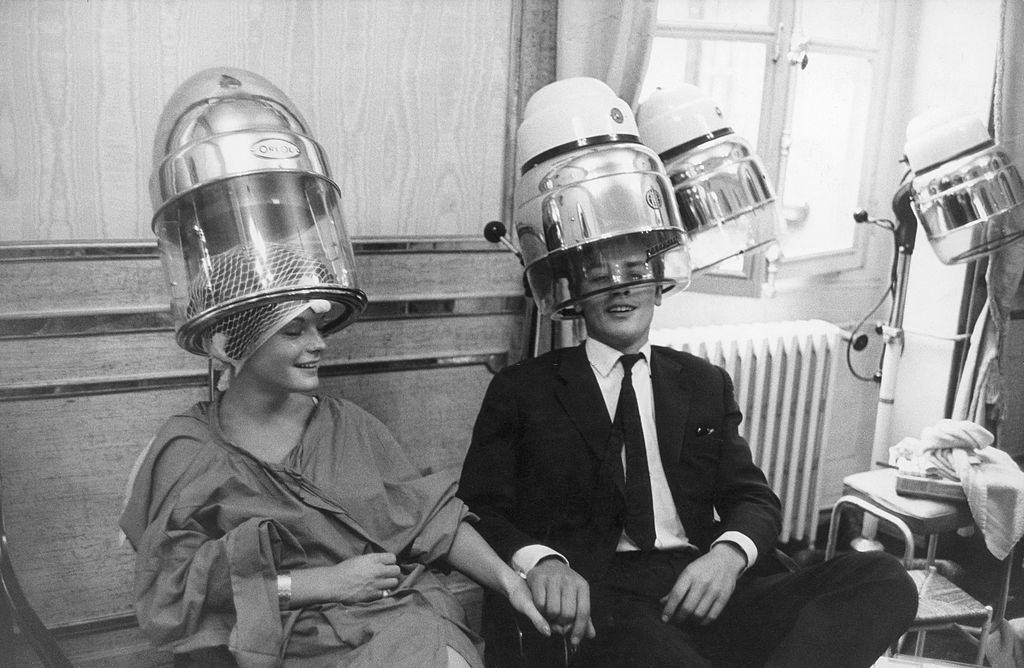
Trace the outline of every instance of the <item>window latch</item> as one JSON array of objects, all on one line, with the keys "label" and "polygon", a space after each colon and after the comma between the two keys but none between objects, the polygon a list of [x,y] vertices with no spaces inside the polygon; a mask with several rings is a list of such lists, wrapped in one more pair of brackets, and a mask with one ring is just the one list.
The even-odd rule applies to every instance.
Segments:
[{"label": "window latch", "polygon": [[792,65],[799,65],[801,70],[806,69],[809,61],[808,52],[808,48],[810,43],[809,39],[805,37],[794,41],[788,54],[789,63]]}]

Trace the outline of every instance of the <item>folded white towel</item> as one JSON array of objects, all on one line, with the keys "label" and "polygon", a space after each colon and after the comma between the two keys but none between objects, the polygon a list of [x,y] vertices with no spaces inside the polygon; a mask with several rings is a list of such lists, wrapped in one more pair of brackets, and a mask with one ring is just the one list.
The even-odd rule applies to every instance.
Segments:
[{"label": "folded white towel", "polygon": [[977,449],[986,448],[994,443],[994,435],[982,426],[974,422],[966,420],[941,419],[934,426],[926,427],[922,430],[920,439],[925,450],[946,449]]},{"label": "folded white towel", "polygon": [[974,520],[982,532],[989,551],[999,559],[1004,559],[1024,533],[1024,473],[1008,454],[994,447],[987,447],[973,452],[980,463],[973,463],[967,451],[959,449],[953,451],[952,461],[965,491]]},{"label": "folded white towel", "polygon": [[1024,473],[1008,454],[992,446],[995,438],[987,429],[971,421],[943,419],[932,426],[924,428],[919,439],[906,437],[890,449],[890,464],[897,467],[904,473],[961,482],[975,522],[985,538],[990,553],[1003,560],[1024,533]]}]

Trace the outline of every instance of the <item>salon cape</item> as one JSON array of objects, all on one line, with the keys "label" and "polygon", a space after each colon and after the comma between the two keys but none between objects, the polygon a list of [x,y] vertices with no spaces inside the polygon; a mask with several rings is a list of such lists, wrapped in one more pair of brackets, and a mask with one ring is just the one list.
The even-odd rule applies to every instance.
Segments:
[{"label": "salon cape", "polygon": [[[422,564],[430,564],[446,556],[457,528],[469,513],[454,495],[457,481],[451,473],[420,474],[382,423],[350,402],[320,397],[299,444],[280,465],[266,464],[227,442],[217,426],[217,403],[202,402],[164,423],[139,470],[119,524],[137,552],[135,582],[136,611],[140,626],[156,646],[181,653],[224,644],[241,666],[314,665],[445,665],[446,645],[451,645],[472,663],[479,661],[460,604]],[[279,571],[331,565],[362,554],[383,551],[396,553],[404,576],[390,597],[364,604],[319,604],[280,613],[275,582]]]}]

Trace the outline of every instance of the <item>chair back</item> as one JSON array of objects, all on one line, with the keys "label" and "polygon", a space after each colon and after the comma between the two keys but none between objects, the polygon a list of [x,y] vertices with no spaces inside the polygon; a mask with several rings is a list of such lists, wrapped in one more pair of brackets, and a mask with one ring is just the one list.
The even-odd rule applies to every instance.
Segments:
[{"label": "chair back", "polygon": [[10,559],[10,550],[3,518],[2,495],[2,470],[0,470],[0,592],[2,596],[0,603],[0,638],[4,647],[13,648],[17,639],[12,623],[16,625],[18,630],[27,640],[46,668],[70,668],[71,664],[48,630],[43,624],[24,595],[19,584]]}]

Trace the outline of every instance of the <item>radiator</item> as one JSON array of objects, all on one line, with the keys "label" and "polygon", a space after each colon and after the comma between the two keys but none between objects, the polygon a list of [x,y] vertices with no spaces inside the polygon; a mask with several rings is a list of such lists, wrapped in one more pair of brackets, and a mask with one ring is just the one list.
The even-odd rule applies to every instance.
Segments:
[{"label": "radiator", "polygon": [[831,414],[830,403],[835,394],[836,372],[840,365],[842,329],[821,320],[797,321],[651,330],[651,342],[700,356],[725,369],[734,380],[737,400],[744,416],[739,430],[750,444],[755,459],[783,504],[783,526],[779,541],[806,540],[813,545],[817,534],[820,497],[819,468]]}]

